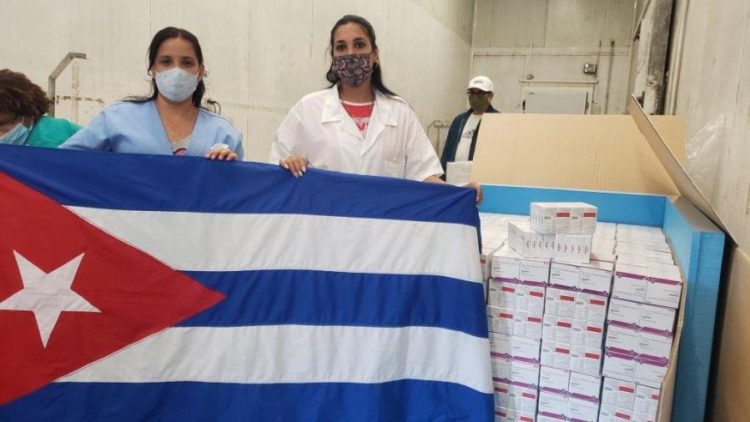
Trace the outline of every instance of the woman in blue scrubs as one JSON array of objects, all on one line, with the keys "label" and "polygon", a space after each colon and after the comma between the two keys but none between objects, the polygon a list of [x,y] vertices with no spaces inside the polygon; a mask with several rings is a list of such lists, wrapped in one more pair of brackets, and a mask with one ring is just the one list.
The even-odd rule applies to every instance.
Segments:
[{"label": "woman in blue scrubs", "polygon": [[205,91],[203,79],[205,72],[202,51],[197,38],[187,30],[172,27],[168,27],[159,31],[153,38],[149,48],[149,73],[152,78],[152,96],[131,98],[108,107],[98,114],[89,124],[59,147],[69,149],[110,151],[127,153],[202,156],[210,159],[225,160],[243,159],[242,136],[228,120],[201,107],[201,101]]}]

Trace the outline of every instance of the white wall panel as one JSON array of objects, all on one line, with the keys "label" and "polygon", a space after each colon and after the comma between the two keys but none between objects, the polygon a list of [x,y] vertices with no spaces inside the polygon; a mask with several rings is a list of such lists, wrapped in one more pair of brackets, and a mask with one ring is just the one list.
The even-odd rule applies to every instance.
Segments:
[{"label": "white wall panel", "polygon": [[[496,83],[496,102],[504,111],[521,112],[522,99],[521,86],[525,83],[534,84],[543,83],[555,86],[554,82],[560,81],[559,87],[583,86],[594,81],[594,100],[591,113],[624,113],[627,87],[629,40],[632,25],[634,1],[622,0],[548,0],[530,1],[508,0],[477,0],[477,11],[472,66],[472,74],[487,74]],[[615,45],[609,101],[609,107],[605,106],[606,100],[609,64],[610,40],[615,40]],[[584,63],[598,63],[600,68],[597,75],[584,74],[582,70]],[[518,82],[527,79],[527,75],[532,75],[527,82]]]},{"label": "white wall panel", "polygon": [[[183,27],[196,34],[202,44],[207,71],[207,96],[222,103],[222,114],[230,118],[245,136],[247,159],[267,161],[275,129],[290,107],[304,95],[326,87],[325,73],[330,64],[328,46],[330,30],[337,19],[346,14],[360,14],[372,22],[378,37],[386,85],[409,100],[425,128],[432,120],[450,120],[464,105],[463,91],[469,72],[474,2],[470,0],[394,0],[362,1],[340,0],[218,0],[209,2],[194,0],[136,0],[125,2],[93,0],[3,0],[0,27],[24,42],[4,43],[0,50],[0,66],[23,72],[45,89],[47,76],[67,51],[85,52],[90,60],[74,62],[80,78],[79,97],[101,98],[106,105],[129,95],[146,94],[150,91],[145,59],[148,43],[155,32],[167,25]],[[94,102],[80,102],[77,121],[85,124],[104,104]],[[72,95],[72,66],[57,80],[58,95]],[[58,105],[59,116],[73,118],[69,99]],[[429,137],[436,140],[434,130]]]}]

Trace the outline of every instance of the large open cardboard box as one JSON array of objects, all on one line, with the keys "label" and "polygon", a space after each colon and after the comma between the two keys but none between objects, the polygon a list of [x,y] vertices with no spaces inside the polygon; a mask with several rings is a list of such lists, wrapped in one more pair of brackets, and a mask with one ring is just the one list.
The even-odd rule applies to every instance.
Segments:
[{"label": "large open cardboard box", "polygon": [[662,387],[662,396],[658,421],[703,421],[710,392],[709,385],[713,342],[725,238],[721,225],[713,210],[688,178],[680,163],[684,158],[684,124],[680,118],[673,116],[646,116],[634,100],[629,107],[630,115],[582,116],[503,114],[484,116],[475,155],[471,179],[484,185],[485,199],[480,211],[527,215],[531,201],[585,201],[598,206],[600,221],[645,225],[662,227],[671,244],[686,281],[678,322],[681,329],[676,337],[672,364]]}]

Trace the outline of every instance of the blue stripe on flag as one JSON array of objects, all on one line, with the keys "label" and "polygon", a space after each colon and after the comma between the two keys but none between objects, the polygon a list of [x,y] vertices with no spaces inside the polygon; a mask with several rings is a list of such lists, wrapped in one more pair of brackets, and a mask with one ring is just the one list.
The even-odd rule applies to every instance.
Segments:
[{"label": "blue stripe on flag", "polygon": [[224,293],[227,297],[215,306],[183,322],[181,326],[232,326],[290,324],[402,327],[407,326],[430,326],[456,330],[480,337],[487,338],[487,319],[482,313],[467,311],[483,308],[483,288],[481,284],[437,276],[365,274],[293,270],[269,270],[237,272],[184,272],[209,288]]},{"label": "blue stripe on flag", "polygon": [[457,384],[441,382],[409,380],[375,384],[331,383],[290,384],[218,384],[182,382],[138,384],[132,383],[61,383],[53,384],[0,408],[0,420],[25,421],[56,420],[61,421],[104,420],[111,421],[153,420],[166,421],[362,421],[491,421],[493,417],[493,397]]},{"label": "blue stripe on flag", "polygon": [[[177,211],[231,213],[285,213],[444,222],[478,226],[478,216],[474,203],[475,191],[465,188],[380,177],[352,175],[312,169],[298,180],[277,165],[243,162],[217,162],[198,157],[179,157],[46,149],[33,149],[9,145],[0,145],[0,170],[64,205],[87,207],[133,210]],[[133,186],[148,186],[135,195]],[[388,192],[388,200],[384,200],[383,192]],[[456,206],[456,202],[462,202],[465,206]]]}]

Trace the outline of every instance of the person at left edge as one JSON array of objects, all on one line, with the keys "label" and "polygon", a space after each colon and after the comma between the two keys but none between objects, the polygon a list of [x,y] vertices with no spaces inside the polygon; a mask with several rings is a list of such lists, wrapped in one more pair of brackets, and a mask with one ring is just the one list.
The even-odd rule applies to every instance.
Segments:
[{"label": "person at left edge", "polygon": [[79,130],[80,126],[67,120],[46,116],[50,106],[50,102],[44,90],[32,82],[23,74],[3,68],[0,72],[0,144],[12,144],[55,148],[65,141]]},{"label": "person at left edge", "polygon": [[228,120],[201,107],[201,101],[205,91],[203,79],[205,71],[202,52],[198,39],[190,32],[182,28],[166,27],[155,34],[148,49],[149,74],[152,78],[152,94],[148,97],[132,97],[106,108],[78,133],[59,147],[80,150],[97,150],[130,153],[201,156],[211,159],[224,160],[234,160],[243,158],[242,136]]}]

